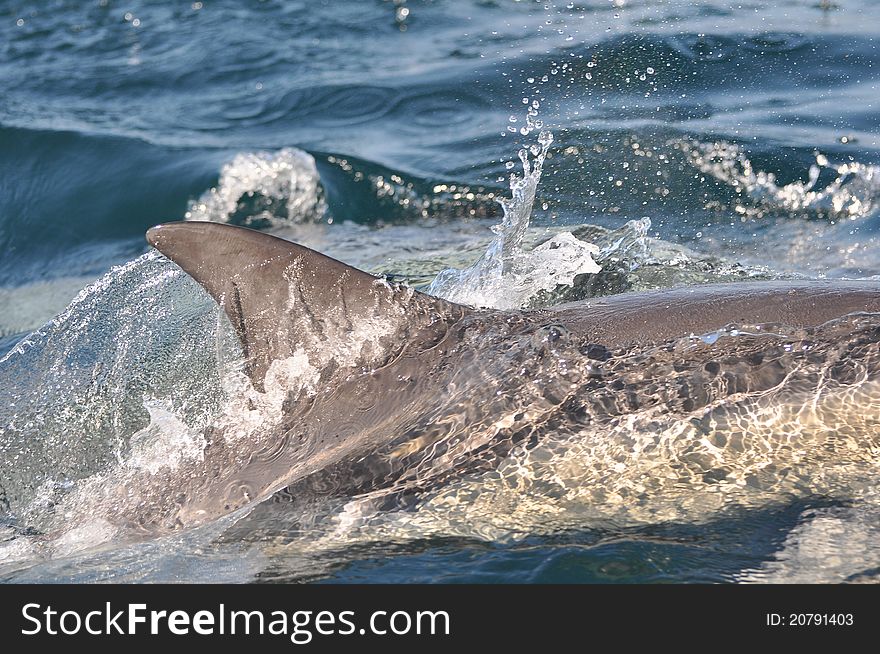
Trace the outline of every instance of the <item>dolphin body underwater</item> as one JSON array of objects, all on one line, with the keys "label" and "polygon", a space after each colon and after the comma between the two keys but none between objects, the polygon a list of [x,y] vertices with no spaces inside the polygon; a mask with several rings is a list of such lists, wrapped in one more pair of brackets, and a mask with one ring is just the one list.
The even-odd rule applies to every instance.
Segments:
[{"label": "dolphin body underwater", "polygon": [[[137,505],[136,517],[125,522],[149,533],[196,526],[272,496],[331,493],[379,498],[380,507],[405,508],[463,476],[477,481],[481,493],[462,496],[505,518],[540,530],[553,523],[560,509],[542,510],[529,496],[579,503],[582,513],[640,520],[695,519],[697,514],[797,497],[843,494],[848,500],[876,486],[880,449],[880,281],[792,281],[729,283],[609,296],[538,310],[481,310],[454,304],[362,272],[304,247],[254,230],[213,223],[177,222],[149,229],[147,241],[196,280],[221,305],[240,339],[252,392],[245,404],[275,392],[278,420],[261,432],[220,425],[207,429],[203,454],[186,469],[173,470],[175,492],[117,495],[118,503]],[[527,480],[524,461],[544,471]]]},{"label": "dolphin body underwater", "polygon": [[807,500],[880,507],[880,281],[783,281],[712,284],[594,298],[543,309],[503,311],[465,307],[371,275],[297,244],[253,230],[217,223],[177,221],[149,229],[146,240],[201,285],[223,309],[242,346],[226,373],[219,413],[193,427],[166,413],[129,437],[131,453],[105,470],[80,479],[55,502],[35,501],[19,513],[23,536],[7,543],[5,557],[63,557],[107,543],[141,542],[200,527],[225,529],[244,538],[307,538],[299,547],[335,548],[356,541],[392,542],[439,535],[501,541],[534,535],[709,521]]}]

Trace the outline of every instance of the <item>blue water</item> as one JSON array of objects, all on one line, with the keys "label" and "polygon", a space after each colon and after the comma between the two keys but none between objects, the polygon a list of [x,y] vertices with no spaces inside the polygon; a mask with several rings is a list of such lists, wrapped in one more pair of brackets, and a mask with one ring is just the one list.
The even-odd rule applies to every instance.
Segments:
[{"label": "blue water", "polygon": [[[650,218],[649,236],[697,261],[686,280],[672,256],[657,254],[661,281],[632,278],[618,290],[707,280],[722,261],[756,276],[869,277],[880,274],[880,111],[880,5],[869,0],[751,2],[630,0],[565,2],[462,0],[327,2],[260,1],[148,2],[107,0],[30,2],[9,0],[0,9],[0,357],[59,313],[90,283],[148,250],[142,236],[151,224],[193,216],[269,229],[366,269],[425,285],[443,268],[471,263],[483,250],[502,211],[495,198],[508,192],[508,164],[536,135],[519,133],[533,100],[554,140],[538,191],[532,226],[551,229],[588,224],[617,231],[632,219]],[[822,498],[697,524],[668,524],[496,540],[465,537],[419,538],[386,546],[359,543],[311,568],[287,547],[282,553],[234,535],[211,536],[207,555],[188,543],[167,545],[138,565],[139,550],[6,566],[4,579],[183,579],[379,581],[729,581],[763,574],[817,514],[845,525],[857,519]],[[0,431],[23,421],[14,405],[73,406],[64,389],[51,389],[51,340],[36,340],[33,363],[0,362],[0,381],[9,396],[0,411]],[[313,156],[315,169],[298,173],[306,187],[278,186],[270,170],[283,148]],[[871,558],[814,574],[817,581],[842,581],[877,565]],[[742,155],[734,168],[719,167],[698,153],[731,151]],[[103,304],[117,314],[126,297],[122,287]],[[211,205],[211,188],[232,203]],[[72,427],[58,413],[53,428]]]}]

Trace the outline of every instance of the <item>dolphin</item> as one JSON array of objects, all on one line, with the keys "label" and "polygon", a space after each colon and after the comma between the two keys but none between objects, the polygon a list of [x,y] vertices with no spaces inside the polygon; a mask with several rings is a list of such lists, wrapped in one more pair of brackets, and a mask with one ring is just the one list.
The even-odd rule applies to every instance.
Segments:
[{"label": "dolphin", "polygon": [[[730,481],[738,488],[778,485],[784,492],[817,477],[823,462],[875,466],[880,448],[880,429],[860,392],[871,398],[880,365],[880,281],[762,281],[703,285],[602,297],[544,309],[500,311],[458,305],[363,272],[300,245],[257,231],[219,223],[173,222],[150,228],[146,241],[196,280],[220,304],[240,339],[249,394],[240,411],[253,413],[264,396],[275,398],[250,431],[221,423],[206,431],[203,458],[175,482],[180,491],[138,501],[140,529],[174,529],[202,524],[283,491],[299,493],[326,486],[333,492],[367,493],[391,489],[400,498],[463,474],[490,469],[515,450],[533,447],[549,434],[608,433],[609,424],[625,435],[632,415],[688,426],[671,440],[624,441],[610,470],[591,478],[613,481],[630,467],[648,478],[655,473],[632,462],[664,450],[673,484],[697,478],[703,486]],[[794,434],[792,424],[820,421],[821,438]],[[786,427],[777,430],[754,418],[770,411]],[[862,426],[836,432],[848,420]]]}]

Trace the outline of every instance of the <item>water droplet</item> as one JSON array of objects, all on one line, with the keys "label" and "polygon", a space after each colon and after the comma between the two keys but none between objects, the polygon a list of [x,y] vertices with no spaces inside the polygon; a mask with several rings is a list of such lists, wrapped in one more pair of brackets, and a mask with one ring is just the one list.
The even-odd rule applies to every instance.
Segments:
[{"label": "water droplet", "polygon": [[649,67],[645,70],[647,70],[647,73],[652,75],[655,73],[655,69],[653,67]]},{"label": "water droplet", "polygon": [[533,77],[530,77],[526,79],[529,84],[533,84],[535,82],[535,78]]},{"label": "water droplet", "polygon": [[507,161],[505,164],[505,168],[509,170],[513,169],[515,165],[513,161]]},{"label": "water droplet", "polygon": [[712,345],[717,342],[720,337],[720,333],[716,332],[712,332],[714,333],[705,334],[699,337],[703,342],[709,345]]}]

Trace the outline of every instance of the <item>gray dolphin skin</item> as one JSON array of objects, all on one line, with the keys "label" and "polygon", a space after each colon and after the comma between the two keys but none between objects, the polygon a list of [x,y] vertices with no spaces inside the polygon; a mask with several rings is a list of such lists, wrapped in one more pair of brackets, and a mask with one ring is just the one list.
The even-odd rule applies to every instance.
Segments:
[{"label": "gray dolphin skin", "polygon": [[802,440],[809,455],[791,455],[792,431],[749,440],[747,419],[768,402],[784,403],[796,413],[806,404],[828,400],[827,409],[836,415],[853,400],[853,389],[875,380],[880,329],[880,281],[801,281],[728,283],[604,297],[538,310],[508,311],[480,310],[453,304],[373,276],[291,242],[249,229],[214,223],[180,222],[160,225],[147,231],[147,241],[191,276],[223,307],[242,343],[245,373],[260,394],[282,388],[278,424],[255,445],[215,426],[209,432],[199,480],[185,496],[140,521],[142,526],[180,527],[202,523],[287,488],[299,492],[311,478],[331,477],[333,488],[362,492],[385,487],[404,494],[468,471],[489,469],[516,447],[531,447],[546,435],[619,425],[632,413],[656,408],[657,415],[687,422],[710,452],[681,442],[673,469],[689,471],[705,485],[736,476],[736,457],[788,455],[786,462],[753,466],[759,473],[800,480],[816,472],[797,470],[797,461],[840,461],[847,457],[874,465],[878,433],[872,421],[861,434]]}]

